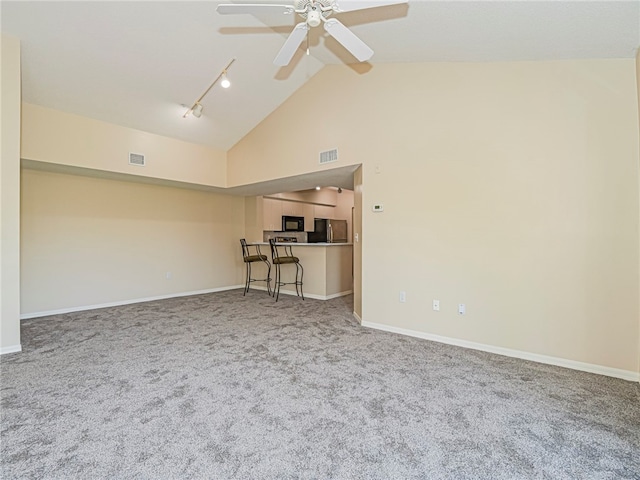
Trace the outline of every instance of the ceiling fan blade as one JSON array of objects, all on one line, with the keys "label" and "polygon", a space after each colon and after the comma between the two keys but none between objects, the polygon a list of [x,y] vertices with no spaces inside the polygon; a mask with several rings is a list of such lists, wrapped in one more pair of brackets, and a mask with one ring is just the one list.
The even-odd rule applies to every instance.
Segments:
[{"label": "ceiling fan blade", "polygon": [[330,19],[325,22],[324,27],[326,31],[340,43],[361,62],[368,60],[375,52],[361,40],[343,24],[336,19]]},{"label": "ceiling fan blade", "polygon": [[288,65],[297,49],[304,39],[309,28],[305,21],[296,25],[274,60],[274,64],[278,66],[284,66]]},{"label": "ceiling fan blade", "polygon": [[404,4],[408,3],[408,0],[336,0],[334,11],[339,12],[345,12],[364,9],[399,4]]},{"label": "ceiling fan blade", "polygon": [[217,13],[225,15],[228,14],[290,14],[294,13],[294,8],[290,5],[266,4],[219,4],[216,9]]}]

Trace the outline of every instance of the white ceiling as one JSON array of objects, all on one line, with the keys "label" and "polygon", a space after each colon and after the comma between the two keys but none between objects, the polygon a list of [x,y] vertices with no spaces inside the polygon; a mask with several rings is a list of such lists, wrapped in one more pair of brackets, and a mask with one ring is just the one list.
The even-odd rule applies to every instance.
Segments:
[{"label": "white ceiling", "polygon": [[[20,38],[22,46],[23,94],[24,101],[146,131],[228,150],[263,119],[326,64],[351,63],[354,59],[320,28],[312,29],[310,57],[299,50],[289,67],[277,68],[271,62],[298,18],[284,16],[218,15],[215,10],[219,1],[174,2],[160,1],[126,2],[105,1],[37,2],[1,1],[1,31]],[[602,58],[631,58],[640,44],[640,1],[593,1],[410,1],[404,4],[345,13],[336,16],[376,51],[370,62],[371,68],[383,62],[484,61]],[[228,74],[234,85],[226,91],[217,86],[203,99],[204,113],[201,118],[181,118],[186,109],[180,105],[193,103],[233,57],[237,59]]]}]

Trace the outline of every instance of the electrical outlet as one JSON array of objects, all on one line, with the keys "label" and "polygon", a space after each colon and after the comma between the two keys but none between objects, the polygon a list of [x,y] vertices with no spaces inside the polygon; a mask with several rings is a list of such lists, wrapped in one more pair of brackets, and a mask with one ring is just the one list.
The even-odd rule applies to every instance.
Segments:
[{"label": "electrical outlet", "polygon": [[458,312],[460,315],[464,315],[466,312],[466,308],[465,304],[462,304],[462,303],[458,305]]},{"label": "electrical outlet", "polygon": [[166,279],[171,279],[172,277],[172,273],[169,271],[167,271],[166,274]]},{"label": "electrical outlet", "polygon": [[399,300],[401,303],[405,303],[406,301],[406,292],[404,291],[400,291],[399,296]]},{"label": "electrical outlet", "polygon": [[433,300],[433,310],[436,311],[440,311],[440,305],[439,300]]}]

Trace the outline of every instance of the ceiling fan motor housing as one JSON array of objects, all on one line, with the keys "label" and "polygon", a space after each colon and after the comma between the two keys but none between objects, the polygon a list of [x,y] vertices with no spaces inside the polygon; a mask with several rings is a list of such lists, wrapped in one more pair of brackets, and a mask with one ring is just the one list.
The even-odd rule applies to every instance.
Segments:
[{"label": "ceiling fan motor housing", "polygon": [[295,0],[295,9],[302,18],[306,19],[307,24],[311,27],[316,27],[322,22],[322,18],[327,19],[333,12],[335,0]]}]

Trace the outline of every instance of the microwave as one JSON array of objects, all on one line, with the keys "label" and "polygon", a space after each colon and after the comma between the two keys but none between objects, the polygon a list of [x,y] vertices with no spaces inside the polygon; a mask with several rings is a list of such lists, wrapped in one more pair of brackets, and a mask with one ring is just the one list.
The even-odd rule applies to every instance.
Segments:
[{"label": "microwave", "polygon": [[304,232],[304,217],[292,216],[282,216],[282,231],[289,232]]}]

